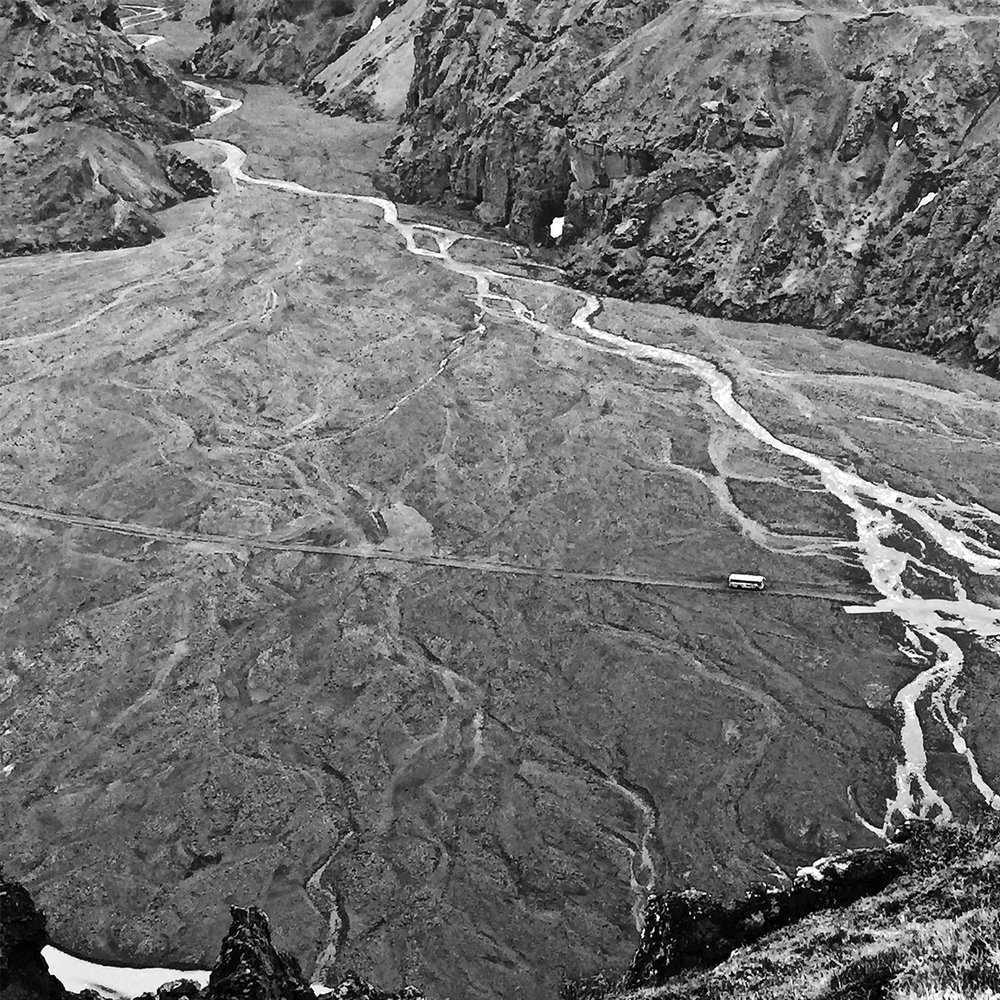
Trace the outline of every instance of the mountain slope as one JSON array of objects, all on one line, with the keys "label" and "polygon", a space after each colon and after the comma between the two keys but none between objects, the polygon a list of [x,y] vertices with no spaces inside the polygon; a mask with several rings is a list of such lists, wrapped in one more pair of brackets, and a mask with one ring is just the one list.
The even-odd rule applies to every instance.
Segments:
[{"label": "mountain slope", "polygon": [[393,4],[391,0],[237,0],[211,0],[210,20],[213,38],[199,52],[196,58],[200,69],[211,76],[234,77],[253,82],[279,81],[296,84],[347,51],[351,44],[366,33],[380,11],[384,12]]},{"label": "mountain slope", "polygon": [[552,243],[551,223],[562,218],[570,274],[584,288],[628,298],[670,303],[712,316],[813,326],[878,343],[952,357],[996,375],[1000,361],[1000,319],[990,306],[1000,283],[996,249],[997,155],[1000,18],[988,0],[944,0],[936,5],[828,0],[759,3],[754,0],[646,0],[625,4],[612,0],[405,0],[301,0],[214,0],[212,42],[199,54],[199,66],[209,74],[283,80],[308,89],[321,109],[367,119],[396,116],[408,77],[409,93],[399,132],[387,151],[379,183],[398,200],[449,202],[527,243]]},{"label": "mountain slope", "polygon": [[804,869],[782,891],[758,886],[743,899],[724,904],[693,890],[651,900],[640,945],[628,971],[619,978],[604,976],[564,984],[563,1000],[614,996],[664,1000],[938,1000],[943,998],[992,1000],[1000,995],[1000,824],[992,819],[974,827],[911,825],[899,830],[896,841],[885,847],[823,859]]},{"label": "mountain slope", "polygon": [[210,188],[205,172],[164,145],[190,137],[190,128],[209,118],[204,97],[182,86],[166,69],[140,51],[121,33],[116,4],[33,0],[0,0],[0,256],[57,248],[98,248],[146,243],[160,232],[150,213],[188,196],[207,193]]},{"label": "mountain slope", "polygon": [[[959,0],[931,7],[829,0],[790,4],[719,0],[622,4],[545,0],[488,4],[435,0],[421,22],[409,107],[387,159],[386,188],[406,200],[450,199],[526,241],[546,242],[552,218],[565,216],[572,274],[585,287],[622,296],[673,303],[710,315],[822,325],[890,345],[954,354],[995,372],[998,348],[988,293],[996,284],[994,103],[1000,82],[995,54],[1000,44],[1000,26],[994,5]],[[939,296],[938,291],[976,274],[970,290]]]}]

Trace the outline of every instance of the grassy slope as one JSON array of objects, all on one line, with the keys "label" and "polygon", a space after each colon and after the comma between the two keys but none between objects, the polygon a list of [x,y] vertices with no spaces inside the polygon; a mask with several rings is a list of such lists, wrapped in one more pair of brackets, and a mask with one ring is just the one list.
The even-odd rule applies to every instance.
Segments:
[{"label": "grassy slope", "polygon": [[[995,818],[979,826],[942,828],[917,837],[908,871],[885,890],[844,909],[822,911],[733,953],[726,961],[709,970],[678,976],[659,988],[640,991],[630,996],[662,1000],[921,1000],[960,998],[990,999],[1000,994],[1000,825]],[[567,988],[565,997],[594,991]],[[604,995],[629,996],[611,988]]]}]

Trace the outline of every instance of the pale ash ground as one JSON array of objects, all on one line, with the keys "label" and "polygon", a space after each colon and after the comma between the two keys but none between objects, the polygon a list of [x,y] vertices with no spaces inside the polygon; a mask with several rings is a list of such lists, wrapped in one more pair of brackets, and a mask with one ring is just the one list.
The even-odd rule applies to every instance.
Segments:
[{"label": "pale ash ground", "polygon": [[[802,333],[790,347],[791,331],[692,322],[682,350],[661,344],[664,328],[676,332],[677,312],[605,302],[565,290],[556,283],[503,273],[521,259],[512,248],[444,227],[402,222],[393,203],[260,175],[240,147],[217,139],[198,139],[203,157],[219,171],[222,191],[211,207],[218,212],[250,187],[270,189],[296,212],[331,199],[369,209],[402,238],[405,251],[470,282],[473,318],[467,333],[446,352],[437,370],[397,395],[372,420],[406,419],[406,405],[459,357],[465,342],[496,322],[519,324],[530,338],[555,339],[574,349],[685,375],[713,424],[712,469],[689,468],[673,462],[668,441],[663,463],[690,476],[751,543],[786,568],[795,557],[828,558],[834,569],[853,553],[879,597],[866,606],[856,602],[845,611],[891,616],[901,625],[900,653],[913,663],[914,678],[895,695],[901,724],[894,787],[880,822],[858,819],[879,833],[899,815],[951,815],[947,794],[928,776],[924,733],[929,720],[944,727],[980,801],[998,809],[997,776],[980,767],[965,714],[964,663],[968,640],[979,644],[996,660],[1000,623],[992,580],[1000,574],[1000,500],[989,469],[997,465],[997,395],[991,382],[916,360],[835,344]],[[76,353],[88,350],[100,324],[138,308],[162,310],[171,306],[137,296],[155,291],[161,276],[116,286],[116,270],[125,260],[171,260],[171,237],[159,248],[0,264],[16,292],[4,314],[0,357],[11,363],[7,399],[20,408],[36,374],[71,369]],[[791,478],[800,492],[834,498],[853,528],[840,536],[776,529],[785,518],[747,510],[737,486]],[[486,558],[458,560],[440,549],[414,509],[402,503],[382,549],[387,557],[476,572],[560,572],[563,567]],[[45,508],[31,496],[2,496],[12,527],[24,519],[65,520],[96,531],[143,532],[142,524]],[[334,401],[317,395],[318,406],[294,417],[270,447],[285,462],[290,449],[322,443],[326,419]],[[103,275],[96,308],[51,295],[52,307],[36,308],[56,274],[72,286],[74,270]],[[657,873],[647,843],[653,824],[648,818],[630,867],[636,912]],[[281,537],[260,538],[250,517],[244,533],[203,532],[203,544],[281,548]],[[654,583],[656,574],[576,567],[570,577]],[[259,322],[266,325],[282,300],[280,287],[246,288],[259,298]],[[213,122],[239,110],[240,102],[200,83],[216,109]],[[380,545],[318,547],[347,557],[379,558]],[[817,582],[806,577],[793,592],[849,590],[840,578]],[[199,542],[197,534],[150,529],[148,537],[188,545]],[[170,263],[182,271],[218,262],[207,239],[200,259]],[[133,9],[144,27],[156,22],[160,8]],[[952,469],[944,463],[949,449],[958,449]],[[140,992],[138,982],[108,989]],[[159,36],[143,36],[137,44],[155,44]],[[685,584],[674,573],[661,581]],[[885,463],[872,472],[872,455]],[[101,350],[112,345],[101,333]]]}]

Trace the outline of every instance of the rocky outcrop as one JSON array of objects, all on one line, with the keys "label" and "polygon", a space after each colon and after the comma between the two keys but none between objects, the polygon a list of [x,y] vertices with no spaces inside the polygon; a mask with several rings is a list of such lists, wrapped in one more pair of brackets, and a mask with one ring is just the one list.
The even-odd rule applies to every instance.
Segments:
[{"label": "rocky outcrop", "polygon": [[48,943],[45,917],[34,903],[29,893],[20,883],[8,880],[0,867],[0,997],[4,1000],[63,1000],[68,996],[62,985],[49,971],[41,951]]},{"label": "rocky outcrop", "polygon": [[0,146],[0,254],[18,254],[56,248],[99,248],[144,243],[160,233],[151,213],[205,189],[203,184],[175,186],[174,180],[196,176],[195,164],[183,164],[179,153],[164,153],[164,144],[190,138],[190,128],[208,119],[208,108],[202,95],[186,88],[166,69],[135,48],[120,31],[116,4],[54,0],[0,0],[0,135],[6,137]]},{"label": "rocky outcrop", "polygon": [[272,944],[267,916],[260,908],[231,906],[231,926],[222,944],[218,961],[213,969],[204,1000],[313,1000],[313,994],[301,971],[298,961],[290,954],[277,951]]},{"label": "rocky outcrop", "polygon": [[383,186],[404,200],[446,199],[474,212],[486,223],[508,227],[514,237],[531,243],[545,240],[552,219],[563,214],[573,182],[572,148],[573,120],[590,84],[590,68],[617,39],[636,33],[662,10],[662,3],[651,0],[623,5],[543,2],[478,4],[465,0],[428,2],[415,42],[416,64],[402,130],[388,148]]},{"label": "rocky outcrop", "polygon": [[210,11],[211,41],[196,53],[195,61],[200,71],[214,77],[234,77],[253,82],[275,81],[303,85],[343,53],[368,31],[377,16],[383,16],[395,0],[308,0],[294,3],[287,0],[212,0]]},{"label": "rocky outcrop", "polygon": [[[221,946],[219,957],[211,972],[207,987],[201,989],[195,981],[182,979],[166,983],[154,993],[143,994],[138,1000],[316,1000],[313,989],[304,977],[298,961],[292,954],[276,950],[273,944],[267,914],[257,907],[230,906],[231,924]],[[50,971],[41,952],[49,942],[45,918],[21,883],[7,880],[0,867],[0,999],[5,1000],[71,1000],[75,998]],[[422,992],[410,985],[394,993],[386,993],[352,972],[326,994],[335,1000],[423,1000]],[[79,995],[82,1000],[97,1000],[98,994],[91,990]]]},{"label": "rocky outcrop", "polygon": [[650,899],[641,940],[630,968],[623,976],[603,974],[562,984],[562,1000],[607,1000],[611,998],[655,996],[662,1000],[800,1000],[804,996],[833,1000],[916,995],[906,989],[918,985],[922,996],[971,996],[1000,982],[1000,959],[994,946],[1000,923],[1000,824],[995,817],[973,827],[943,826],[913,820],[905,824],[885,847],[850,852],[813,863],[782,888],[755,886],[744,899],[725,902],[691,889]]},{"label": "rocky outcrop", "polygon": [[690,889],[652,897],[647,906],[640,944],[623,982],[626,988],[635,989],[661,985],[671,976],[687,968],[717,964],[737,949],[776,929],[788,925],[812,913],[829,908],[843,906],[882,890],[905,869],[905,853],[889,847],[855,851],[839,857],[824,858],[800,872],[789,886],[776,888],[759,883],[742,899],[725,902],[699,891]]},{"label": "rocky outcrop", "polygon": [[820,0],[793,7],[748,2],[615,2],[433,0],[420,23],[414,76],[400,133],[388,150],[382,184],[405,200],[448,200],[530,242],[548,242],[551,220],[562,216],[570,273],[582,286],[619,296],[669,302],[712,315],[829,327],[897,346],[954,354],[991,371],[998,351],[988,295],[991,233],[989,165],[1000,77],[995,58],[1000,32],[996,8],[976,0],[948,0],[936,6]]}]

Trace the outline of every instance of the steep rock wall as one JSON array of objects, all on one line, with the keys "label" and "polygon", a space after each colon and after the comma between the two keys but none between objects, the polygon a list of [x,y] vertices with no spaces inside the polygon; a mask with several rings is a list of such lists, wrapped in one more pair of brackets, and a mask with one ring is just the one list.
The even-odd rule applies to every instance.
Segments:
[{"label": "steep rock wall", "polygon": [[[990,137],[1000,85],[1000,22],[993,4],[958,0],[932,7],[812,0],[806,5],[761,4],[744,0],[573,3],[566,0],[433,0],[418,26],[415,72],[400,133],[387,151],[382,186],[404,200],[450,200],[525,241],[547,242],[551,219],[564,216],[570,272],[581,285],[621,296],[669,302],[718,316],[820,325],[892,345],[957,355],[990,371],[997,367],[997,340],[984,296],[958,291],[941,304],[936,291],[971,273],[981,287],[990,268]],[[940,220],[936,231],[920,232],[925,220]],[[960,178],[963,192],[943,193]]]},{"label": "steep rock wall", "polygon": [[212,0],[209,16],[213,39],[196,54],[196,63],[202,72],[214,77],[234,77],[251,82],[276,81],[300,86],[341,55],[368,31],[375,18],[392,7],[392,0]]},{"label": "steep rock wall", "polygon": [[160,232],[150,213],[189,196],[205,192],[209,179],[165,144],[190,138],[190,127],[208,119],[208,109],[202,96],[186,88],[165,68],[139,50],[121,33],[115,4],[48,0],[0,0],[0,256],[58,248],[98,248],[146,243]]}]

